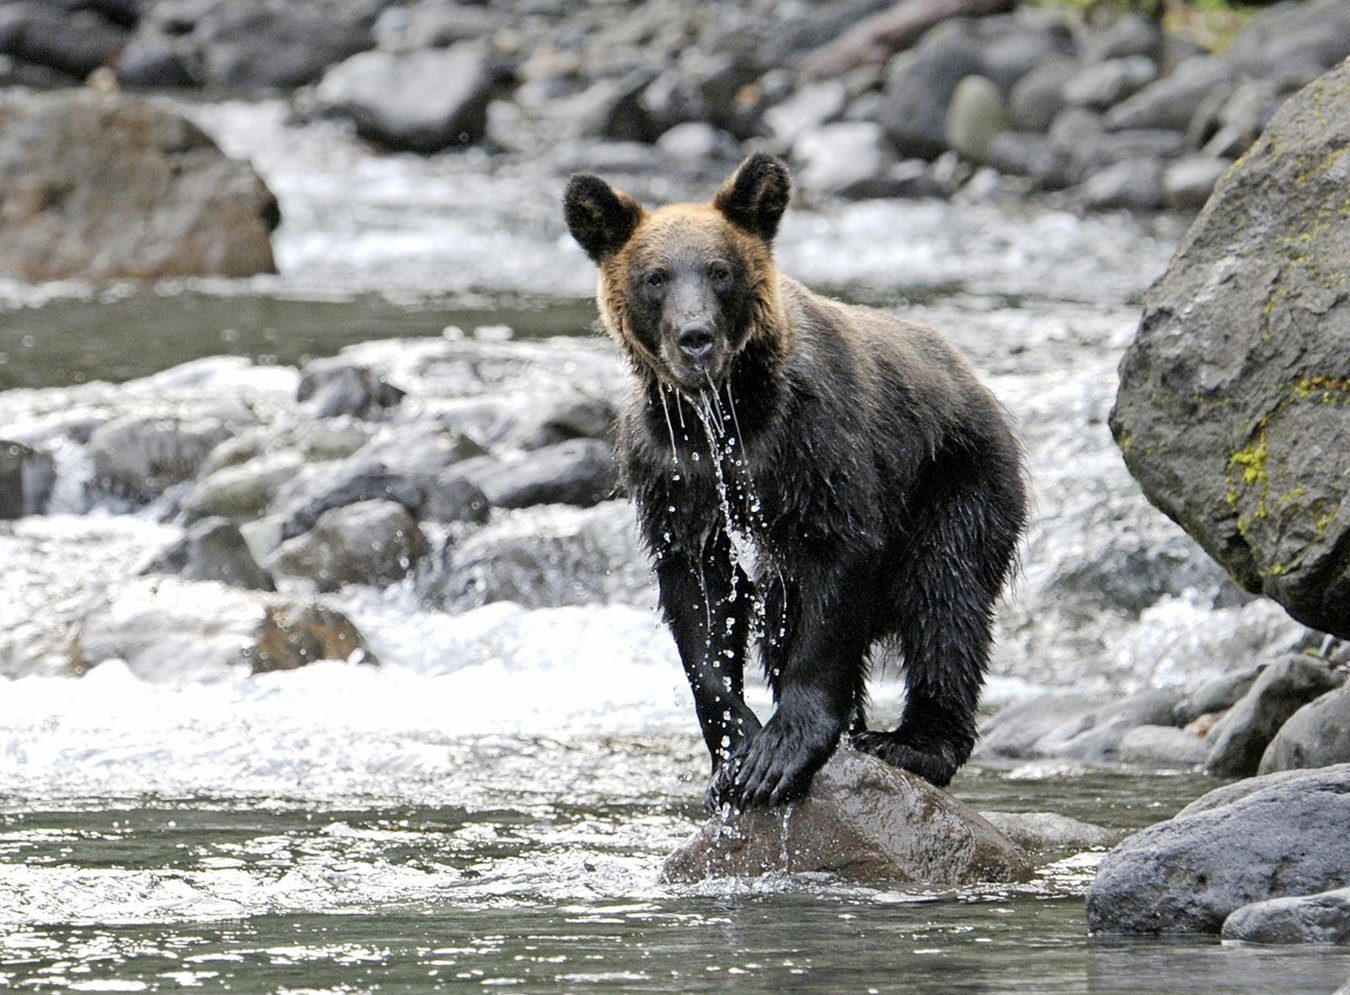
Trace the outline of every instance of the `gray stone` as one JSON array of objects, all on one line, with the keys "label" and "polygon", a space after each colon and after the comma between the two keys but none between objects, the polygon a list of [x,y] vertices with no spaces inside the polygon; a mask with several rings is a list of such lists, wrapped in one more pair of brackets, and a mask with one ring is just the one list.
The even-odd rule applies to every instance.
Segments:
[{"label": "gray stone", "polygon": [[[410,423],[400,422],[390,425],[359,448],[352,465],[379,462],[390,472],[407,475],[435,474],[464,460],[487,455],[487,450],[468,435],[447,426],[438,418],[421,418]],[[542,422],[534,426],[542,434],[547,434],[550,415],[561,411],[542,402],[536,409]]]},{"label": "gray stone", "polygon": [[1334,688],[1338,683],[1325,663],[1309,657],[1289,656],[1266,666],[1248,691],[1213,727],[1207,737],[1211,749],[1204,765],[1208,773],[1221,776],[1249,776],[1257,773],[1264,751],[1284,722],[1306,703]]},{"label": "gray stone", "polygon": [[1194,767],[1204,763],[1209,752],[1209,745],[1205,739],[1184,730],[1170,726],[1142,725],[1127,731],[1120,741],[1118,748],[1118,756],[1121,763],[1186,768]]},{"label": "gray stone", "polygon": [[0,439],[0,520],[15,519],[28,515],[40,514],[44,511],[55,481],[55,462],[50,454],[19,443]]},{"label": "gray stone", "polygon": [[336,356],[312,360],[302,369],[297,391],[297,400],[306,404],[310,413],[320,418],[348,415],[360,418],[369,418],[397,405],[406,393],[389,383],[383,374]]},{"label": "gray stone", "polygon": [[145,27],[130,37],[117,58],[115,68],[118,85],[130,89],[175,89],[200,85],[199,73],[193,71],[198,65],[189,46],[155,28]]},{"label": "gray stone", "polygon": [[967,76],[979,74],[981,67],[981,46],[966,33],[946,25],[927,36],[914,50],[897,55],[888,67],[885,88],[885,102],[879,120],[900,156],[932,159],[946,148],[945,123],[948,104],[960,81]]},{"label": "gray stone", "polygon": [[1131,158],[1109,165],[1088,177],[1082,187],[1083,199],[1090,208],[1127,208],[1135,210],[1147,210],[1161,207],[1163,199],[1163,164],[1158,158]]},{"label": "gray stone", "polygon": [[524,459],[508,462],[482,458],[461,463],[457,471],[482,489],[492,507],[517,508],[540,504],[559,503],[590,506],[612,496],[617,482],[611,447],[602,441],[593,439],[574,439],[536,450]]},{"label": "gray stone", "polygon": [[322,592],[330,592],[352,583],[379,585],[402,579],[429,547],[417,523],[402,505],[394,501],[370,500],[331,509],[320,515],[312,530],[284,542],[269,558],[266,565],[273,573],[308,579]]},{"label": "gray stone", "polygon": [[1264,752],[1258,770],[1262,774],[1294,769],[1325,767],[1334,764],[1350,762],[1350,687],[1343,686],[1313,700],[1296,711],[1281,727]]},{"label": "gray stone", "polygon": [[1233,63],[1252,76],[1288,80],[1300,85],[1323,73],[1350,55],[1350,9],[1340,0],[1313,0],[1302,4],[1284,5],[1253,19],[1240,30],[1226,55]]},{"label": "gray stone", "polygon": [[1168,207],[1185,210],[1197,210],[1203,207],[1218,181],[1232,165],[1232,160],[1205,155],[1185,157],[1169,164],[1165,169],[1162,180],[1163,201]]},{"label": "gray stone", "polygon": [[1177,700],[1170,692],[1147,691],[1113,703],[1103,703],[1081,697],[1041,697],[1008,706],[981,727],[978,756],[1020,759],[1056,758],[1098,764],[1118,763],[1120,743],[1129,730],[1142,725],[1163,725],[1171,723]]},{"label": "gray stone", "polygon": [[740,145],[733,136],[704,122],[686,122],[672,127],[661,134],[656,143],[657,149],[664,155],[691,165],[715,167],[723,170],[726,163],[735,161],[740,155]]},{"label": "gray stone", "polygon": [[1116,105],[1154,80],[1157,75],[1157,67],[1149,57],[1136,55],[1086,65],[1065,82],[1062,93],[1063,98],[1067,104],[1103,109]]},{"label": "gray stone", "polygon": [[186,580],[216,581],[236,588],[271,591],[276,589],[270,575],[258,565],[244,537],[234,522],[222,517],[210,517],[197,522],[188,529],[182,539],[154,556],[140,572],[144,574],[155,573],[176,574]]},{"label": "gray stone", "polygon": [[1008,102],[1009,119],[1012,127],[1022,131],[1043,132],[1047,131],[1057,115],[1066,105],[1063,95],[1063,87],[1079,70],[1080,66],[1074,59],[1054,58],[1046,61],[1021,78],[1011,91]]},{"label": "gray stone", "polygon": [[25,62],[50,67],[81,81],[96,69],[112,61],[129,37],[125,28],[112,23],[92,10],[60,10],[55,4],[29,2],[4,4],[0,9],[0,53]]},{"label": "gray stone", "polygon": [[88,448],[98,485],[111,492],[139,501],[148,501],[162,494],[166,488],[191,478],[216,446],[233,433],[226,425],[216,419],[204,418],[189,419],[129,416],[100,425],[90,437]]},{"label": "gray stone", "polygon": [[760,66],[738,50],[706,51],[697,46],[687,46],[681,53],[675,65],[665,69],[645,87],[637,100],[637,107],[645,117],[646,135],[608,134],[616,138],[652,138],[677,124],[694,120],[704,121],[741,139],[752,137],[757,131],[754,106],[742,105],[743,90],[752,84],[763,70]]},{"label": "gray stone", "polygon": [[1350,944],[1350,888],[1341,888],[1312,895],[1278,898],[1243,906],[1228,916],[1222,927],[1221,936],[1224,940],[1264,944]]},{"label": "gray stone", "polygon": [[1141,325],[1120,366],[1121,384],[1109,423],[1129,468],[1152,503],[1183,527],[1250,592],[1270,595],[1303,624],[1341,636],[1350,635],[1350,485],[1340,455],[1350,449],[1350,426],[1343,414],[1350,397],[1347,342],[1350,338],[1350,298],[1335,288],[1350,265],[1350,227],[1325,219],[1343,200],[1350,167],[1341,150],[1350,139],[1350,67],[1342,65],[1285,103],[1254,147],[1224,177],[1183,240],[1166,274],[1147,292]]},{"label": "gray stone", "polygon": [[321,108],[350,117],[360,135],[389,148],[426,153],[479,143],[485,134],[488,104],[503,80],[503,73],[486,47],[469,41],[444,49],[425,49],[402,55],[380,51],[361,52],[327,71],[314,93]]},{"label": "gray stone", "polygon": [[848,102],[848,89],[839,79],[806,84],[786,101],[768,109],[763,116],[764,123],[775,138],[789,146],[806,132],[813,130],[836,119],[842,115]]},{"label": "gray stone", "polygon": [[1028,813],[986,812],[980,813],[995,829],[1016,844],[1028,851],[1081,850],[1097,847],[1114,846],[1122,838],[1122,831],[1080,821],[1060,814],[1045,812]]},{"label": "gray stone", "polygon": [[227,158],[203,132],[178,114],[134,97],[82,89],[39,94],[10,93],[0,100],[0,199],[6,206],[0,218],[0,271],[24,280],[154,278],[205,275],[240,277],[276,271],[269,236],[279,219],[276,201],[249,164]]},{"label": "gray stone", "polygon": [[[1182,133],[1164,130],[1141,129],[1103,133],[1090,140],[1084,140],[1071,150],[1069,170],[1071,174],[1080,181],[1091,179],[1093,175],[1118,164],[1133,161],[1157,161],[1160,167],[1161,161],[1182,154],[1186,139]],[[1150,192],[1156,181],[1159,203],[1161,198],[1161,167],[1156,178],[1150,168],[1147,174]]]},{"label": "gray stone", "polygon": [[849,749],[840,749],[816,775],[806,797],[788,807],[752,810],[726,819],[715,816],[668,858],[661,874],[663,882],[690,883],[712,878],[757,876],[769,873],[824,873],[848,881],[880,884],[889,882],[952,886],[984,882],[1024,881],[1030,878],[1033,865],[1021,849],[1001,835],[975,811],[916,776]]},{"label": "gray stone", "polygon": [[1067,165],[1066,158],[1048,137],[1035,133],[1005,131],[995,135],[990,145],[987,158],[988,164],[1002,173],[1033,178],[1040,185],[1047,188],[1057,188],[1067,185]]},{"label": "gray stone", "polygon": [[1350,871],[1345,828],[1350,822],[1350,764],[1292,776],[1255,779],[1243,796],[1209,807],[1193,807],[1124,841],[1103,860],[1087,896],[1088,929],[1095,934],[1217,934],[1230,913],[1251,903],[1293,895],[1308,895],[1346,886]]},{"label": "gray stone", "polygon": [[983,44],[980,74],[993,81],[1003,96],[1009,97],[1024,78],[1045,64],[1059,62],[1073,50],[1072,35],[1052,18],[1046,23],[1027,23],[1032,19],[1014,14],[986,18],[977,23],[976,29]]},{"label": "gray stone", "polygon": [[1199,715],[1225,711],[1234,705],[1246,695],[1266,665],[1258,664],[1213,679],[1204,684],[1188,701],[1185,706],[1188,718],[1198,717]]},{"label": "gray stone", "polygon": [[1127,13],[1118,17],[1105,29],[1088,36],[1082,47],[1082,56],[1085,61],[1099,63],[1114,59],[1142,56],[1154,59],[1161,53],[1164,35],[1156,22],[1137,13]]},{"label": "gray stone", "polygon": [[311,469],[280,489],[270,510],[283,518],[283,538],[289,540],[310,530],[323,514],[331,510],[369,501],[392,501],[401,505],[411,514],[420,514],[425,507],[434,507],[433,520],[460,520],[447,517],[452,500],[476,495],[483,507],[470,520],[484,520],[487,515],[486,499],[477,491],[459,484],[449,484],[434,474],[391,471],[383,463],[368,461],[359,456],[337,463]]},{"label": "gray stone", "polygon": [[[647,68],[638,68],[621,76],[597,80],[584,90],[563,100],[555,101],[552,109],[571,138],[603,138],[622,143],[640,143],[653,141],[664,130],[653,123],[648,112],[642,104],[642,96],[657,75]],[[680,122],[671,120],[666,127]]]},{"label": "gray stone", "polygon": [[304,464],[303,458],[290,449],[258,456],[243,463],[228,465],[207,476],[183,502],[184,523],[189,525],[203,518],[219,515],[239,523],[259,517],[264,513],[285,484],[293,479]]},{"label": "gray stone", "polygon": [[801,134],[793,148],[793,158],[800,166],[795,177],[806,190],[855,198],[886,195],[886,172],[896,161],[880,125],[873,122],[857,121],[832,124]]},{"label": "gray stone", "polygon": [[1007,112],[1000,92],[993,82],[982,76],[974,75],[962,79],[955,90],[947,109],[944,134],[949,147],[971,161],[983,164],[989,160],[991,147],[997,135],[1008,127]]},{"label": "gray stone", "polygon": [[1232,66],[1218,56],[1194,56],[1185,61],[1170,75],[1157,79],[1107,111],[1103,123],[1108,130],[1139,129],[1165,129],[1185,131],[1193,115],[1212,88],[1229,80],[1235,74]]}]

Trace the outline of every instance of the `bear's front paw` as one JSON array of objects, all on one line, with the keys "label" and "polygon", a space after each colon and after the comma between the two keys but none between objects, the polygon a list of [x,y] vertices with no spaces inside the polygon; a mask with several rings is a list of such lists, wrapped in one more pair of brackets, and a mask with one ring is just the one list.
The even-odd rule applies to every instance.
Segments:
[{"label": "bear's front paw", "polygon": [[751,807],[763,807],[785,804],[803,796],[809,788],[813,775],[825,763],[833,749],[834,742],[817,737],[807,737],[771,720],[758,734],[744,743],[718,770],[708,791],[707,802],[710,811],[717,812],[724,804],[739,812]]},{"label": "bear's front paw", "polygon": [[851,735],[850,742],[856,750],[874,755],[892,766],[914,773],[940,788],[947,787],[960,764],[945,748],[923,749],[902,742],[894,732],[865,731]]}]

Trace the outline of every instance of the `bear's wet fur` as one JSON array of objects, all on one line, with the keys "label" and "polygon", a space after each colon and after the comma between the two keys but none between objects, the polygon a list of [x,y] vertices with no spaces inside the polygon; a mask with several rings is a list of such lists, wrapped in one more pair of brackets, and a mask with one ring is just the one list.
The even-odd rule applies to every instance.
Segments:
[{"label": "bear's wet fur", "polygon": [[[572,176],[563,201],[568,227],[599,269],[598,301],[602,324],[630,359],[637,386],[620,426],[620,464],[659,578],[661,606],[682,658],[714,769],[706,800],[710,809],[780,804],[800,797],[846,732],[855,746],[944,787],[969,756],[976,738],[974,718],[990,648],[993,606],[1009,575],[1027,513],[1019,446],[1000,407],[963,358],[937,332],[894,316],[818,296],[776,270],[771,247],[791,192],[787,169],[776,159],[758,153],[747,159],[707,205],[675,204],[650,211],[593,175]],[[863,724],[869,654],[878,643],[896,643],[903,654],[908,703],[895,731],[867,731]],[[743,701],[743,669],[752,632],[775,699],[776,711],[763,725]]]}]

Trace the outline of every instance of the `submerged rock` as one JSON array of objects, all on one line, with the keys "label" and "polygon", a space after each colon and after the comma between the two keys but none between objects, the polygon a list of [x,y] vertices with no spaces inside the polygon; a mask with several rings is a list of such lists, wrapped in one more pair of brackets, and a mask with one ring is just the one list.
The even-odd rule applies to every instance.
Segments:
[{"label": "submerged rock", "polygon": [[1344,828],[1350,824],[1350,764],[1294,775],[1255,779],[1205,796],[1172,819],[1158,824],[1124,841],[1104,859],[1087,896],[1088,927],[1094,933],[1157,934],[1218,934],[1229,914],[1250,903],[1292,895],[1309,895],[1345,886],[1350,874],[1350,853]]},{"label": "submerged rock", "polygon": [[1001,812],[980,812],[981,816],[1011,841],[1029,851],[1060,850],[1071,849],[1075,850],[1116,845],[1124,834],[1118,830],[1080,821],[1057,813],[1045,812],[1023,813]]},{"label": "submerged rock", "polygon": [[791,806],[754,810],[725,819],[714,817],[668,858],[662,872],[663,882],[690,883],[718,877],[746,877],[772,873],[828,873],[849,881],[914,883],[948,885],[1029,880],[1033,867],[1027,855],[971,808],[913,774],[891,767],[879,759],[844,748],[839,750],[816,776],[806,797]]},{"label": "submerged rock", "polygon": [[1344,637],[1350,633],[1350,484],[1341,455],[1350,449],[1350,349],[1350,300],[1340,283],[1350,263],[1350,228],[1341,222],[1350,163],[1343,151],[1350,138],[1350,66],[1342,65],[1303,89],[1274,116],[1260,141],[1219,181],[1214,194],[1185,237],[1166,275],[1149,291],[1139,330],[1120,366],[1120,389],[1109,423],[1129,467],[1151,501],[1184,528],[1248,590],[1272,596],[1303,624]]},{"label": "submerged rock", "polygon": [[1350,888],[1341,888],[1313,895],[1272,899],[1239,908],[1225,920],[1221,933],[1222,939],[1264,944],[1322,943],[1329,944],[1350,944]]}]

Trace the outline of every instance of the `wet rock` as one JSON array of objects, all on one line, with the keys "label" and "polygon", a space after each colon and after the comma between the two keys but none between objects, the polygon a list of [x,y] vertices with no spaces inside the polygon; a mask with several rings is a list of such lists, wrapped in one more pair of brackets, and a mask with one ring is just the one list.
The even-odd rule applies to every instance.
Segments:
[{"label": "wet rock", "polygon": [[1180,64],[1171,75],[1155,80],[1106,112],[1103,121],[1107,130],[1140,129],[1165,129],[1185,131],[1194,113],[1213,88],[1227,81],[1235,74],[1230,64],[1216,56],[1196,56]]},{"label": "wet rock", "polygon": [[1208,199],[1218,181],[1232,165],[1232,160],[1205,155],[1188,156],[1169,164],[1164,171],[1162,179],[1162,191],[1164,203],[1169,207],[1184,210],[1199,210]]},{"label": "wet rock", "polygon": [[313,360],[302,369],[296,397],[299,402],[308,403],[309,412],[316,417],[325,418],[343,415],[366,418],[397,405],[406,393],[389,383],[382,374],[368,368],[353,364],[339,356]]},{"label": "wet rock", "polygon": [[1062,96],[1067,104],[1103,109],[1110,107],[1130,96],[1154,80],[1158,70],[1150,58],[1136,55],[1083,66],[1063,84]]},{"label": "wet rock", "polygon": [[648,560],[638,538],[634,510],[628,501],[607,501],[586,510],[553,506],[500,513],[488,524],[445,550],[443,568],[419,580],[418,590],[425,600],[455,612],[494,602],[511,601],[528,608],[618,603],[652,607],[655,603],[654,583]]},{"label": "wet rock", "polygon": [[1178,708],[1178,719],[1188,722],[1202,715],[1226,711],[1246,695],[1267,664],[1260,664],[1232,672],[1208,681]]},{"label": "wet rock", "polygon": [[1093,933],[1217,934],[1230,913],[1251,903],[1293,895],[1310,895],[1346,886],[1345,827],[1350,816],[1350,764],[1289,777],[1278,775],[1243,783],[1246,793],[1236,798],[1228,791],[1211,806],[1208,795],[1172,819],[1155,825],[1124,841],[1104,859],[1087,896],[1088,927]]},{"label": "wet rock", "polygon": [[1067,159],[1047,136],[1023,132],[1002,131],[993,137],[987,155],[988,164],[1002,173],[1030,177],[1043,187],[1056,188],[1067,185]]},{"label": "wet rock", "polygon": [[368,501],[394,501],[413,514],[424,504],[431,479],[427,474],[410,474],[391,471],[381,463],[368,461],[358,457],[331,465],[312,469],[282,488],[273,502],[272,512],[283,518],[283,539],[290,539],[309,531],[325,512]]},{"label": "wet rock", "polygon": [[304,465],[304,459],[296,452],[283,450],[278,452],[258,456],[242,463],[225,466],[205,478],[185,500],[183,506],[184,521],[187,526],[207,517],[220,516],[238,522],[251,520],[263,514],[286,483],[292,480]]},{"label": "wet rock", "polygon": [[1181,768],[1190,768],[1202,764],[1208,756],[1210,746],[1206,739],[1186,730],[1169,726],[1151,725],[1141,725],[1127,731],[1120,741],[1117,752],[1120,762],[1128,764],[1142,764]]},{"label": "wet rock", "polygon": [[128,32],[93,10],[83,9],[61,10],[58,5],[38,2],[7,3],[0,7],[0,53],[25,62],[48,67],[82,80],[96,69],[109,63],[128,39]]},{"label": "wet rock", "polygon": [[981,68],[981,45],[967,33],[949,27],[931,34],[915,49],[896,57],[888,68],[884,92],[885,98],[879,120],[900,156],[931,159],[946,149],[945,124],[948,105],[960,81],[968,76],[980,74]]},{"label": "wet rock", "polygon": [[772,873],[827,873],[844,880],[869,883],[904,882],[945,885],[1029,880],[1033,867],[1024,852],[1000,834],[976,812],[916,776],[889,766],[873,757],[840,748],[816,776],[807,797],[787,808],[762,809],[708,822],[668,858],[661,874],[664,882],[689,883],[720,877],[749,877]]},{"label": "wet rock", "polygon": [[26,515],[40,514],[44,511],[55,481],[55,462],[50,454],[19,443],[0,439],[0,520],[20,518]]},{"label": "wet rock", "polygon": [[1207,773],[1222,776],[1249,776],[1256,773],[1266,748],[1285,721],[1308,702],[1334,688],[1339,683],[1325,663],[1309,657],[1289,656],[1266,666],[1246,694],[1217,722],[1207,737],[1211,749],[1204,765]]},{"label": "wet rock", "polygon": [[1350,888],[1341,888],[1313,895],[1277,898],[1241,907],[1228,916],[1222,927],[1221,936],[1224,940],[1264,944],[1345,944],[1350,943]]},{"label": "wet rock", "polygon": [[1083,198],[1087,206],[1100,209],[1123,208],[1146,210],[1160,207],[1163,202],[1163,163],[1157,158],[1132,158],[1108,166],[1088,177],[1082,188]]},{"label": "wet rock", "polygon": [[362,52],[327,71],[314,92],[320,108],[350,117],[360,135],[389,148],[426,153],[478,143],[486,133],[488,104],[507,77],[486,47],[475,43],[462,43],[447,49],[425,49],[402,55],[381,51]]},{"label": "wet rock", "polygon": [[198,521],[188,529],[181,540],[155,555],[140,572],[144,574],[157,573],[180,575],[184,580],[215,581],[233,587],[255,590],[275,591],[275,584],[270,575],[258,565],[237,525],[224,517],[210,517]]},{"label": "wet rock", "polygon": [[574,439],[536,450],[524,459],[510,462],[486,459],[467,461],[460,466],[460,472],[482,490],[492,507],[518,508],[541,504],[562,503],[587,507],[613,496],[617,481],[611,447],[596,439]]},{"label": "wet rock", "polygon": [[1342,636],[1350,634],[1350,484],[1336,455],[1350,447],[1344,408],[1350,397],[1350,374],[1344,346],[1350,299],[1331,287],[1350,263],[1350,228],[1316,220],[1343,197],[1346,179],[1341,148],[1350,138],[1350,68],[1342,65],[1286,103],[1242,161],[1226,174],[1182,242],[1166,275],[1149,290],[1139,331],[1121,363],[1121,384],[1110,422],[1128,467],[1152,502],[1182,526],[1250,592],[1266,593],[1307,626]]},{"label": "wet rock", "polygon": [[256,673],[297,668],[320,659],[363,659],[374,662],[358,631],[343,614],[310,602],[171,577],[136,580],[114,591],[106,601],[93,608],[80,622],[72,652],[72,667],[79,673],[108,659],[121,659],[140,679],[165,684],[225,679],[238,673]]},{"label": "wet rock", "polygon": [[974,75],[963,78],[956,87],[947,109],[944,132],[947,146],[975,163],[987,163],[995,137],[1008,126],[1007,114],[1002,97],[997,86],[985,77]]},{"label": "wet rock", "polygon": [[801,165],[795,177],[802,187],[813,192],[833,194],[855,199],[890,195],[887,173],[896,160],[881,126],[873,122],[858,121],[836,123],[809,131],[800,136],[793,148],[793,159]]},{"label": "wet rock", "polygon": [[102,425],[91,434],[88,448],[97,484],[110,492],[138,501],[148,501],[162,494],[166,488],[191,478],[216,446],[234,432],[218,419],[128,416]]},{"label": "wet rock", "polygon": [[322,592],[330,592],[352,583],[380,585],[401,579],[428,549],[428,544],[417,523],[404,506],[394,501],[370,500],[331,509],[322,513],[311,530],[285,542],[269,557],[266,565],[273,573],[309,579]]},{"label": "wet rock", "polygon": [[226,158],[205,134],[181,116],[133,97],[82,90],[37,94],[12,93],[0,100],[0,195],[6,206],[0,221],[0,271],[25,280],[143,278],[201,275],[243,276],[276,271],[268,235],[279,219],[276,201],[249,165]]},{"label": "wet rock", "polygon": [[1064,85],[1080,71],[1079,63],[1069,58],[1051,58],[1024,75],[1011,90],[1007,104],[1011,126],[1022,131],[1047,132],[1057,114],[1067,105],[1063,94]]},{"label": "wet rock", "polygon": [[981,727],[977,755],[981,757],[1004,757],[1018,759],[1055,758],[1094,764],[1112,764],[1120,761],[1120,745],[1127,732],[1139,726],[1171,724],[1178,698],[1169,692],[1146,691],[1117,702],[1103,704],[1088,698],[1047,696],[1009,705]]},{"label": "wet rock", "polygon": [[1095,847],[1114,846],[1122,838],[1122,831],[1080,821],[1060,814],[1046,812],[1024,813],[998,812],[980,812],[981,816],[1012,842],[1028,851],[1069,850],[1081,850]]},{"label": "wet rock", "polygon": [[1136,13],[1127,13],[1118,17],[1105,29],[1088,36],[1082,47],[1082,57],[1085,62],[1100,63],[1115,59],[1134,57],[1146,57],[1154,60],[1162,51],[1163,35],[1158,25],[1152,20]]},{"label": "wet rock", "polygon": [[763,116],[764,123],[774,137],[789,146],[805,133],[837,119],[843,114],[848,102],[849,94],[846,85],[837,79],[807,84],[787,100],[767,110]]},{"label": "wet rock", "polygon": [[1315,768],[1350,762],[1350,687],[1343,686],[1317,698],[1300,708],[1283,723],[1261,757],[1258,773],[1265,774],[1294,769]]},{"label": "wet rock", "polygon": [[1350,55],[1350,8],[1337,0],[1314,0],[1307,3],[1282,7],[1253,19],[1238,33],[1226,55],[1237,66],[1252,76],[1290,80],[1300,85],[1320,75]]},{"label": "wet rock", "polygon": [[440,472],[426,485],[421,503],[417,509],[417,517],[422,521],[445,523],[461,522],[479,524],[489,520],[491,507],[487,497],[477,485],[450,470]]},{"label": "wet rock", "polygon": [[[573,439],[587,438],[611,441],[615,435],[618,409],[611,399],[570,392],[565,392],[534,401],[527,411],[521,413],[503,437],[504,444],[528,450],[536,450]],[[478,453],[466,453],[462,458],[483,454],[481,448]]]}]

